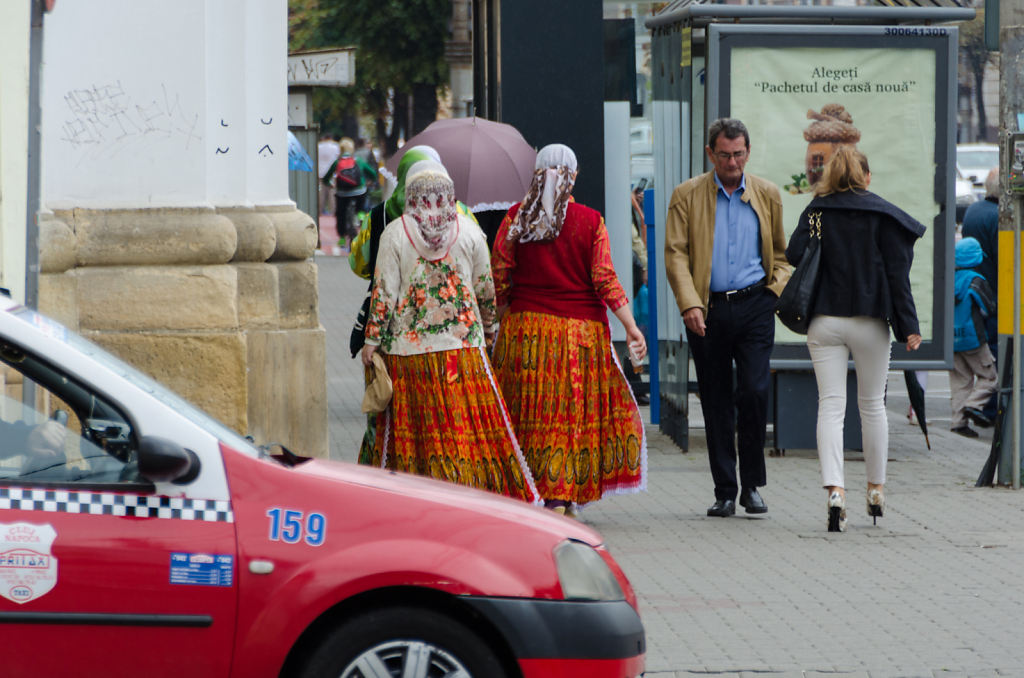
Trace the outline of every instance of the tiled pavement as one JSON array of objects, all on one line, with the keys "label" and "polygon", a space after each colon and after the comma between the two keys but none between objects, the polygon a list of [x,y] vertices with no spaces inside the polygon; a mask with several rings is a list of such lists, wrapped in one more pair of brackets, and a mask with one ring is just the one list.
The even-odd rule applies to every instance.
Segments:
[{"label": "tiled pavement", "polygon": [[[850,524],[846,534],[828,534],[825,529],[825,502],[814,451],[788,450],[786,456],[767,458],[769,485],[761,490],[771,510],[762,517],[707,518],[704,511],[714,499],[699,418],[694,416],[690,450],[684,453],[649,424],[649,490],[642,494],[606,498],[583,512],[582,520],[600,531],[637,590],[648,640],[647,675],[662,678],[709,676],[771,678],[1024,676],[1024,496],[1005,488],[974,488],[974,482],[987,456],[991,434],[972,441],[949,433],[948,383],[943,373],[932,373],[929,390],[931,452],[926,450],[918,426],[908,424],[902,378],[892,379],[890,397],[890,457],[886,514],[874,527],[863,509],[864,465],[860,454],[847,453]],[[353,462],[365,421],[359,410],[363,381],[358,362],[350,358],[348,336],[367,284],[351,273],[343,257],[319,256],[321,320],[327,331],[331,456]]]}]

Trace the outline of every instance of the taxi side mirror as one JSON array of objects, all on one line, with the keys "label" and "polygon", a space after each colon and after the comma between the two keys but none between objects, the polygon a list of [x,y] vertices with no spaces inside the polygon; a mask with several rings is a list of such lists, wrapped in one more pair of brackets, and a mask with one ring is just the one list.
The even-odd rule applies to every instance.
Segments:
[{"label": "taxi side mirror", "polygon": [[138,475],[152,482],[173,482],[177,484],[187,484],[198,476],[200,468],[200,460],[194,452],[168,439],[152,436],[146,436],[141,439],[138,449]]}]

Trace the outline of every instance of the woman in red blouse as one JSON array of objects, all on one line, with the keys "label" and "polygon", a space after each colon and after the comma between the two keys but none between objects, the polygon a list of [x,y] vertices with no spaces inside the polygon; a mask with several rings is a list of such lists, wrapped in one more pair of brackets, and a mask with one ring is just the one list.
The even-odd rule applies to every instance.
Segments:
[{"label": "woman in red blouse", "polygon": [[501,327],[494,349],[493,362],[516,434],[546,507],[574,516],[577,508],[609,494],[646,490],[647,448],[642,418],[611,345],[607,310],[611,310],[625,327],[632,354],[640,361],[646,353],[646,343],[631,314],[627,297],[612,266],[607,230],[599,212],[572,201],[571,194],[577,172],[576,156],[567,146],[556,144],[540,149],[530,190],[524,200],[510,209],[497,234],[491,261]]}]

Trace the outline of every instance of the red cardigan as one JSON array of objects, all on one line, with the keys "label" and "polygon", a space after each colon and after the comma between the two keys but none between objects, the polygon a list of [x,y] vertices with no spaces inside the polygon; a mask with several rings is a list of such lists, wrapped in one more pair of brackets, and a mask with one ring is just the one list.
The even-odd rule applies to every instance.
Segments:
[{"label": "red cardigan", "polygon": [[530,311],[577,319],[595,320],[607,324],[607,309],[614,311],[628,303],[628,299],[616,276],[611,259],[607,230],[600,212],[570,201],[562,229],[555,240],[523,243],[507,240],[508,229],[518,213],[520,203],[511,207],[499,229],[492,254],[492,266],[498,307],[509,306],[511,312]]}]

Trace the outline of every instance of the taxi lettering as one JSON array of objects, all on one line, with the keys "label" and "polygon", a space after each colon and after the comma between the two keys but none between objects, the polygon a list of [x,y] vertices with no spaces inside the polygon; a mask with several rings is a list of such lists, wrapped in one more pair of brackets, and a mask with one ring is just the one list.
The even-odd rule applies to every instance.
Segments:
[{"label": "taxi lettering", "polygon": [[48,556],[33,551],[23,550],[14,550],[0,553],[0,567],[36,568],[41,569],[47,569],[50,565],[50,561]]},{"label": "taxi lettering", "polygon": [[324,543],[326,536],[326,518],[322,513],[312,512],[305,517],[302,511],[276,507],[267,510],[266,515],[270,518],[269,533],[269,541],[282,541],[289,544],[294,544],[304,540],[309,546],[319,546]]}]

